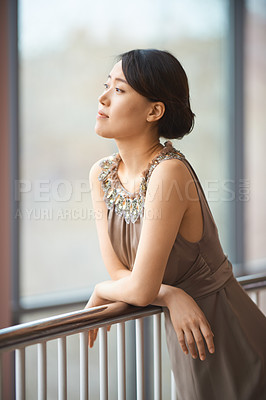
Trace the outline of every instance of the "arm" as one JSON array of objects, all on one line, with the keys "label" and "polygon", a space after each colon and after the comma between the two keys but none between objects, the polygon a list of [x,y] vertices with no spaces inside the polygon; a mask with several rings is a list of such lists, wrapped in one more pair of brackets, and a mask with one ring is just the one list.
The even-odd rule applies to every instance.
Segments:
[{"label": "arm", "polygon": [[[104,194],[101,187],[98,177],[101,172],[101,168],[99,166],[100,160],[91,168],[90,175],[90,183],[93,206],[95,213],[101,217],[96,219],[96,227],[99,240],[100,248],[102,256],[105,266],[108,271],[110,276],[113,281],[119,280],[125,278],[130,278],[131,273],[125,265],[121,263],[113,249],[109,236],[108,232],[107,213],[107,209],[105,203],[103,199]],[[165,286],[164,290],[160,290],[157,296],[154,300],[154,305],[156,299],[156,305],[166,306],[163,298],[166,291],[166,284],[161,286]],[[105,299],[106,304],[108,299],[104,297],[102,298]],[[150,192],[149,192],[152,197],[154,195]],[[112,298],[111,301],[115,301]]]},{"label": "arm", "polygon": [[[97,305],[119,300],[138,305],[152,304],[169,307],[171,318],[181,346],[184,352],[188,352],[184,337],[185,331],[190,352],[193,357],[197,356],[195,340],[201,356],[205,357],[205,350],[202,335],[204,336],[210,352],[214,351],[213,340],[213,335],[207,320],[198,306],[190,296],[180,289],[161,284],[166,263],[187,205],[184,200],[179,209],[179,213],[177,213],[177,201],[186,198],[185,194],[172,190],[176,196],[171,196],[170,207],[168,207],[169,194],[172,194],[169,186],[173,188],[172,178],[176,176],[176,164],[167,163],[171,171],[164,171],[164,175],[169,176],[170,181],[164,187],[163,193],[158,190],[158,182],[161,178],[155,175],[156,169],[153,173],[156,179],[150,181],[145,208],[152,212],[159,206],[161,199],[164,204],[162,211],[162,217],[171,221],[159,231],[157,235],[153,234],[154,225],[147,223],[144,232],[147,236],[151,231],[152,242],[144,244],[142,238],[142,247],[136,259],[135,270],[138,261],[139,266],[145,262],[149,264],[149,268],[145,275],[147,284],[137,286],[143,268],[138,267],[138,273],[132,278],[133,274],[120,261],[113,250],[108,233],[107,220],[107,211],[100,183],[98,179],[101,170],[97,162],[91,170],[90,177],[94,210],[103,217],[96,220],[96,223],[102,256],[106,267],[113,281],[118,282],[106,282],[97,285],[93,294],[86,307]],[[158,254],[150,254],[141,263],[141,255],[147,253],[147,247],[154,250],[154,240],[161,244],[160,248],[165,247],[164,253],[158,258]],[[125,290],[120,297],[119,292],[125,284],[131,285],[135,281],[135,290],[144,290],[144,296],[140,299],[134,292]],[[145,292],[150,283],[149,275],[153,276],[154,265],[157,258],[155,284],[156,288],[146,297]],[[191,178],[185,175],[184,169],[179,171],[184,188],[184,181]],[[91,335],[89,344],[92,346],[96,336]],[[176,219],[172,220],[171,209],[175,209],[173,214],[177,214]],[[158,220],[156,225],[160,227],[162,220]],[[162,195],[159,199],[155,197],[158,192]],[[152,205],[154,199],[157,203]],[[177,187],[180,187],[180,181]],[[167,233],[165,236],[165,228]]]},{"label": "arm", "polygon": [[[174,327],[180,346],[185,354],[191,353],[192,357],[196,360],[197,356],[197,348],[201,360],[205,360],[206,355],[203,337],[205,339],[209,352],[214,353],[215,349],[213,339],[213,333],[209,324],[204,314],[195,301],[184,291],[178,288],[162,284],[156,298],[153,302],[154,305],[163,306],[168,308],[170,313],[170,317]],[[108,303],[104,298],[99,297],[95,290],[85,308],[87,308]],[[89,332],[89,344],[91,348],[96,340],[98,329],[96,329]],[[132,272],[128,271],[126,272],[129,274]],[[109,326],[107,330],[111,330]]]},{"label": "arm", "polygon": [[[191,179],[188,171],[184,164],[178,160],[170,160],[160,164],[153,172],[149,184],[145,202],[145,213],[138,248],[132,273],[118,280],[105,282],[101,283],[96,286],[96,290],[99,296],[111,301],[120,301],[139,306],[144,306],[153,302],[159,292],[168,258],[180,226],[183,217],[188,207],[188,202],[185,190],[187,181]],[[103,259],[108,254],[105,264],[108,270],[112,264],[113,274],[119,273],[119,266],[114,258],[114,249],[112,255],[106,245],[108,242],[107,219],[103,217],[101,221],[97,221],[97,227],[100,240],[104,243],[104,246],[100,246],[103,252]],[[99,199],[95,199],[95,203],[99,206]],[[159,218],[153,217],[159,214]],[[105,202],[103,205],[106,209]]]}]

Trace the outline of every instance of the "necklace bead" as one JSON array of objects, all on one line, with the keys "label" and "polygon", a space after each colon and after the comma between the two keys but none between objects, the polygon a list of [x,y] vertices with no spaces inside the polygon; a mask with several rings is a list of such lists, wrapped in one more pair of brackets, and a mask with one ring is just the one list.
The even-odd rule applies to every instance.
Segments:
[{"label": "necklace bead", "polygon": [[185,157],[181,152],[175,149],[170,141],[164,142],[164,147],[160,152],[149,164],[147,169],[143,173],[142,179],[140,184],[139,191],[130,194],[123,186],[118,177],[118,167],[121,160],[119,153],[115,153],[111,156],[103,160],[100,164],[102,171],[98,178],[101,184],[104,194],[104,200],[108,209],[114,209],[115,213],[123,218],[127,224],[135,222],[144,215],[144,206],[147,188],[149,180],[154,169],[161,161],[175,158],[176,159],[184,159]]}]

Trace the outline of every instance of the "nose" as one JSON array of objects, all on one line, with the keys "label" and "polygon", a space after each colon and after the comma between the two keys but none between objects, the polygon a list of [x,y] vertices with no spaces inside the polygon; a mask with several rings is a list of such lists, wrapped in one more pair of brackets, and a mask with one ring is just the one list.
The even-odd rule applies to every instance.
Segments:
[{"label": "nose", "polygon": [[108,91],[105,91],[99,96],[98,101],[103,105],[108,105],[110,104],[110,100],[108,95]]}]

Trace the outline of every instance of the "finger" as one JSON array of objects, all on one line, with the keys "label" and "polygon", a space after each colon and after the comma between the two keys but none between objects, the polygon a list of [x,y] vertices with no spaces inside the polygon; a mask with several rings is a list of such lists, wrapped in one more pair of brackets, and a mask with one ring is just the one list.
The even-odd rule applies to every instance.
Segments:
[{"label": "finger", "polygon": [[202,361],[205,360],[206,356],[204,341],[203,337],[199,328],[194,328],[192,332],[196,343],[196,345],[198,349],[199,356]]},{"label": "finger", "polygon": [[97,337],[98,329],[93,329],[89,331],[89,347],[92,348]]},{"label": "finger", "polygon": [[94,330],[90,330],[92,331],[89,331],[89,347],[92,348],[94,344],[95,340],[95,334]]},{"label": "finger", "polygon": [[185,340],[184,333],[180,328],[177,332],[176,330],[176,332],[179,343],[181,347],[181,348],[185,354],[188,354],[188,351]]},{"label": "finger", "polygon": [[92,348],[93,346],[93,339],[94,335],[93,331],[89,331],[88,334],[89,343],[89,347]]},{"label": "finger", "polygon": [[196,348],[195,345],[195,340],[193,335],[192,334],[191,330],[188,329],[184,330],[184,331],[188,347],[191,354],[194,359],[196,359],[198,355],[197,354]]},{"label": "finger", "polygon": [[203,323],[200,327],[200,329],[205,339],[208,349],[210,353],[214,353],[215,351],[214,341],[213,339],[214,335],[211,329],[208,325],[204,324]]}]

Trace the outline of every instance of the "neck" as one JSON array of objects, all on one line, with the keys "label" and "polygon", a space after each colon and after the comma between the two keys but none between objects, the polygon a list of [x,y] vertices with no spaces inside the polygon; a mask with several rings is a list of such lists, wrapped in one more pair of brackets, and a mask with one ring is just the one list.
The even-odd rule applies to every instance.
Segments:
[{"label": "neck", "polygon": [[148,164],[156,155],[163,147],[163,146],[160,142],[158,137],[149,137],[148,136],[139,137],[135,139],[131,137],[130,140],[125,140],[117,139],[116,142],[119,152],[121,158],[120,167],[120,172],[128,178],[126,179],[134,179],[141,174]]}]

